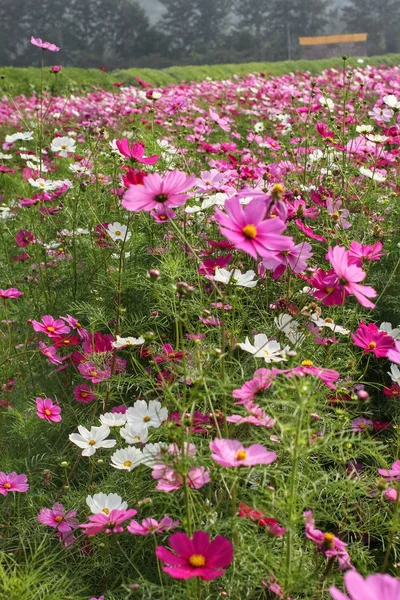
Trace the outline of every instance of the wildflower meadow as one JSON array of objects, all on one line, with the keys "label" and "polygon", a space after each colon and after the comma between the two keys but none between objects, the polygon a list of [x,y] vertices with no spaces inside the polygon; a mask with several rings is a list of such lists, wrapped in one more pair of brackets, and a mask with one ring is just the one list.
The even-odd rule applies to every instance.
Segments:
[{"label": "wildflower meadow", "polygon": [[258,73],[156,87],[138,78],[134,86],[114,85],[113,91],[57,92],[64,70],[57,63],[57,45],[32,37],[32,50],[42,59],[35,95],[13,95],[3,80],[0,120],[1,393],[0,398],[0,600],[13,600],[254,600],[269,599],[400,600],[400,306],[399,302],[400,220],[400,67],[358,63],[312,75],[307,71],[274,76]]}]

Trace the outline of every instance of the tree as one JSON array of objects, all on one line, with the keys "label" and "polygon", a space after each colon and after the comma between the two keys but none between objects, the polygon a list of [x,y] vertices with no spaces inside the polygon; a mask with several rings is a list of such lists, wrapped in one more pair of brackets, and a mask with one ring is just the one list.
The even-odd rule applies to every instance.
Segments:
[{"label": "tree", "polygon": [[348,0],[348,4],[344,6],[342,13],[344,22],[346,23],[346,30],[352,33],[364,32],[368,33],[368,50],[370,55],[387,53],[400,51],[400,44],[398,32],[400,17],[400,4],[399,0]]},{"label": "tree", "polygon": [[269,15],[269,0],[237,0],[235,5],[238,22],[236,34],[237,43],[235,45],[237,49],[244,49],[247,44],[247,48],[252,54],[253,58],[260,61],[265,58],[265,50],[267,46],[266,39],[267,22]]}]

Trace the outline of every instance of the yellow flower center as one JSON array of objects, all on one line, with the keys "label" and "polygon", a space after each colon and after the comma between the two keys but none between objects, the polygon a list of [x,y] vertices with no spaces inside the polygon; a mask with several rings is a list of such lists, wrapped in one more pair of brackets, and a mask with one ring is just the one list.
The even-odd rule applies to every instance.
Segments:
[{"label": "yellow flower center", "polygon": [[10,489],[11,488],[11,484],[7,482],[7,483],[4,484],[4,488],[6,489]]},{"label": "yellow flower center", "polygon": [[49,416],[51,415],[51,411],[49,409],[45,409],[44,411],[45,415]]},{"label": "yellow flower center", "polygon": [[250,239],[254,239],[257,235],[257,230],[256,226],[252,224],[248,224],[242,229],[242,233],[248,238]]},{"label": "yellow flower center", "polygon": [[246,460],[247,456],[247,452],[245,450],[241,449],[236,454],[236,460],[240,461],[245,460]]},{"label": "yellow flower center", "polygon": [[333,220],[338,220],[340,216],[341,215],[337,212],[334,213],[333,212],[331,216]]},{"label": "yellow flower center", "polygon": [[54,332],[55,330],[55,328],[51,326],[49,326],[46,328],[48,332]]},{"label": "yellow flower center", "polygon": [[126,461],[122,464],[126,467],[130,467],[132,466],[132,462],[128,460]]},{"label": "yellow flower center", "polygon": [[328,287],[324,289],[326,290],[325,291],[329,294],[333,292],[335,288],[333,287]]},{"label": "yellow flower center", "polygon": [[334,543],[334,538],[335,538],[334,534],[328,532],[324,534],[323,542],[324,547],[328,548],[332,548]]},{"label": "yellow flower center", "polygon": [[152,419],[148,416],[145,416],[143,419],[144,422],[148,422]]},{"label": "yellow flower center", "polygon": [[81,392],[81,396],[82,398],[86,398],[88,395],[88,393],[86,392]]},{"label": "yellow flower center", "polygon": [[88,444],[92,446],[95,445],[96,441],[92,439],[90,440],[89,440]]},{"label": "yellow flower center", "polygon": [[205,565],[206,561],[205,557],[203,555],[199,554],[194,554],[190,556],[189,560],[189,564],[194,567],[202,567]]},{"label": "yellow flower center", "polygon": [[119,231],[115,231],[115,235],[120,236],[121,235],[121,231],[117,230]]},{"label": "yellow flower center", "polygon": [[313,362],[310,360],[305,360],[303,361],[302,361],[301,365],[306,367],[313,366]]},{"label": "yellow flower center", "polygon": [[104,514],[108,515],[110,514],[110,510],[107,508],[103,508],[102,511]]},{"label": "yellow flower center", "polygon": [[93,376],[97,376],[98,374],[99,373],[95,370],[94,370],[90,372],[90,375]]},{"label": "yellow flower center", "polygon": [[372,350],[373,349],[375,349],[377,345],[376,342],[371,341],[368,345],[368,348]]},{"label": "yellow flower center", "polygon": [[325,319],[325,323],[333,323],[333,320],[332,319],[328,317],[328,318]]},{"label": "yellow flower center", "polygon": [[62,145],[61,148],[63,150],[64,150],[68,147],[66,145]]},{"label": "yellow flower center", "polygon": [[59,515],[55,517],[55,521],[59,523],[60,522],[64,519],[63,518],[61,515]]}]

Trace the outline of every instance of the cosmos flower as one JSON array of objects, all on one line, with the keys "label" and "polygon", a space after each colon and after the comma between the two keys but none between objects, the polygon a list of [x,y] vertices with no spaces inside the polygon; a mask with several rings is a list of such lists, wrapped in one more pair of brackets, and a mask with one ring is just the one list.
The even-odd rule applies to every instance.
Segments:
[{"label": "cosmos flower", "polygon": [[400,580],[387,574],[375,574],[369,575],[364,579],[356,570],[348,570],[344,576],[344,581],[349,597],[334,586],[329,586],[329,593],[334,600],[398,600],[400,597]]},{"label": "cosmos flower", "polygon": [[41,322],[34,320],[31,321],[34,331],[39,332],[45,333],[48,337],[52,338],[57,337],[63,334],[67,334],[70,332],[70,328],[60,319],[55,319],[50,315],[44,315]]},{"label": "cosmos flower", "polygon": [[251,466],[263,464],[270,464],[276,460],[277,456],[275,452],[268,451],[265,447],[260,444],[253,444],[246,448],[239,441],[235,440],[224,439],[216,438],[210,445],[212,459],[222,466],[227,467],[232,467]]},{"label": "cosmos flower", "polygon": [[131,471],[135,468],[141,464],[143,457],[142,451],[137,448],[129,446],[129,447],[117,450],[111,457],[111,463],[113,467],[119,470],[124,470]]},{"label": "cosmos flower", "polygon": [[254,345],[250,343],[248,337],[246,337],[245,342],[238,344],[241,349],[252,354],[257,358],[264,358],[267,363],[272,362],[279,362],[287,360],[285,356],[286,352],[289,348],[287,347],[282,349],[279,343],[275,340],[269,340],[265,334],[256,334],[254,337]]},{"label": "cosmos flower", "polygon": [[336,246],[334,248],[330,247],[328,251],[327,258],[331,263],[340,283],[349,294],[353,294],[361,305],[367,308],[373,308],[376,306],[367,298],[372,298],[377,295],[375,290],[369,286],[359,285],[365,279],[366,273],[361,269],[355,265],[349,263],[348,251],[344,247]]},{"label": "cosmos flower", "polygon": [[0,298],[7,299],[14,299],[19,297],[24,294],[16,288],[9,288],[5,289],[0,289]]},{"label": "cosmos flower", "polygon": [[41,419],[47,420],[49,422],[59,422],[62,420],[61,413],[61,408],[56,404],[49,398],[43,398],[37,397],[36,400],[37,416]]},{"label": "cosmos flower", "polygon": [[133,143],[130,147],[128,139],[125,137],[121,140],[115,140],[116,146],[121,155],[129,159],[133,162],[149,165],[155,164],[159,159],[159,155],[154,155],[150,157],[144,157],[145,147],[143,143],[139,142]]},{"label": "cosmos flower", "polygon": [[60,156],[65,158],[69,156],[67,154],[75,152],[76,148],[76,141],[72,138],[68,136],[63,136],[61,137],[57,137],[52,140],[50,148],[54,152],[59,154]]},{"label": "cosmos flower", "polygon": [[90,509],[93,514],[103,513],[107,515],[113,510],[126,510],[128,505],[118,494],[114,493],[105,494],[103,493],[98,493],[91,496],[87,496],[86,503]]},{"label": "cosmos flower", "polygon": [[51,509],[46,508],[42,508],[37,516],[38,521],[43,524],[56,530],[57,534],[56,534],[66,546],[70,545],[74,540],[72,533],[73,530],[79,527],[79,522],[76,517],[77,513],[75,509],[68,512],[66,512],[62,503],[55,503]]},{"label": "cosmos flower", "polygon": [[127,424],[138,430],[144,427],[148,428],[153,427],[158,428],[168,417],[168,412],[167,408],[161,406],[161,403],[155,400],[150,400],[148,404],[145,400],[137,400],[132,407],[129,407],[126,413],[127,420]]},{"label": "cosmos flower", "polygon": [[323,533],[322,531],[315,529],[315,523],[312,511],[308,510],[303,513],[305,525],[305,533],[306,537],[314,542],[322,553],[328,558],[338,557],[338,560],[340,569],[343,570],[352,568],[349,555],[346,549],[347,545],[338,538],[332,533]]},{"label": "cosmos flower", "polygon": [[101,532],[105,531],[106,534],[115,533],[122,533],[124,529],[122,525],[125,521],[131,518],[137,514],[136,509],[113,509],[107,515],[104,511],[88,516],[89,523],[81,524],[80,528],[89,536],[95,535]]},{"label": "cosmos flower", "polygon": [[373,353],[378,358],[387,356],[389,351],[394,348],[394,339],[385,332],[381,332],[375,324],[371,323],[367,325],[363,322],[361,322],[355,333],[351,335],[355,345],[364,349],[364,354],[369,353]]},{"label": "cosmos flower", "polygon": [[69,435],[69,439],[80,448],[83,449],[82,456],[92,456],[99,448],[110,448],[114,447],[116,443],[116,439],[106,439],[110,433],[109,427],[105,425],[98,427],[94,426],[89,430],[82,426],[78,426],[79,435],[75,433]]},{"label": "cosmos flower", "polygon": [[143,185],[133,185],[128,188],[123,197],[122,206],[129,211],[138,212],[136,211],[144,210],[149,212],[161,205],[165,207],[172,208],[183,205],[191,195],[185,193],[193,187],[195,183],[195,175],[187,176],[185,173],[178,170],[168,172],[162,177],[157,173],[150,174],[144,180]]},{"label": "cosmos flower", "polygon": [[60,50],[60,48],[56,46],[56,45],[49,42],[44,42],[39,38],[34,38],[32,35],[31,40],[31,44],[36,46],[44,50],[47,50],[52,52],[56,52]]},{"label": "cosmos flower", "polygon": [[128,532],[134,535],[139,535],[146,536],[151,535],[157,533],[163,533],[179,526],[180,522],[178,520],[174,521],[170,516],[166,515],[158,522],[156,519],[150,518],[143,519],[141,524],[133,519],[127,527]]},{"label": "cosmos flower", "polygon": [[0,493],[4,496],[11,492],[25,492],[29,489],[29,485],[27,482],[27,475],[23,474],[18,475],[15,471],[8,474],[0,471]]}]

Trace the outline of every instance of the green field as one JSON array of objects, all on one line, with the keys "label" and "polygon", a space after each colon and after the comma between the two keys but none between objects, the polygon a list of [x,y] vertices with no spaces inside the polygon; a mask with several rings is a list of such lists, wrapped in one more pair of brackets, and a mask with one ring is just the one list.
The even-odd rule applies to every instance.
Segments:
[{"label": "green field", "polygon": [[[301,60],[292,61],[232,64],[171,67],[163,70],[135,68],[105,72],[95,69],[66,68],[58,75],[50,74],[50,69],[45,74],[44,85],[54,93],[60,93],[91,90],[95,86],[103,89],[114,90],[113,83],[123,83],[127,85],[138,85],[134,77],[138,77],[156,86],[165,86],[171,83],[176,83],[188,81],[200,81],[208,77],[215,79],[222,79],[254,72],[260,72],[270,75],[278,75],[298,71],[309,71],[313,74],[317,74],[327,68],[341,68],[343,64],[342,58],[310,61]],[[2,80],[2,90],[14,95],[21,94],[29,94],[37,90],[40,84],[40,68],[26,68],[4,67],[0,69]],[[382,64],[389,65],[400,64],[400,54],[389,54],[380,56],[364,57],[363,66],[369,65],[378,66]],[[347,60],[347,64],[359,66],[356,56]]]}]

